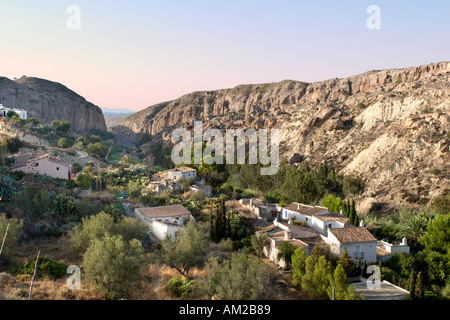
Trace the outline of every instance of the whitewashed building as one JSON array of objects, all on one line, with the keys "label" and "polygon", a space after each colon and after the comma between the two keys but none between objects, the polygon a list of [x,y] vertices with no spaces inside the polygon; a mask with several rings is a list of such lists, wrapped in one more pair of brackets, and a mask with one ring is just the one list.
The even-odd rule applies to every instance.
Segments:
[{"label": "whitewashed building", "polygon": [[178,180],[195,179],[197,178],[197,172],[195,169],[187,167],[181,167],[179,168],[174,169],[168,171],[168,179],[178,181]]},{"label": "whitewashed building", "polygon": [[71,168],[71,164],[67,162],[63,161],[58,158],[52,157],[48,154],[42,154],[44,155],[28,153],[30,154],[19,155],[15,157],[15,162],[10,168],[12,172],[20,171],[29,174],[46,175],[56,179],[71,180],[72,176]]},{"label": "whitewashed building", "polygon": [[18,115],[20,119],[25,120],[29,119],[28,118],[28,113],[26,110],[13,108],[14,109],[8,108],[6,107],[1,104],[0,105],[0,117],[7,117],[8,112],[10,111],[14,112]]},{"label": "whitewashed building", "polygon": [[382,240],[383,241],[378,241],[377,248],[377,258],[383,262],[387,261],[391,258],[393,254],[398,253],[404,253],[409,254],[410,252],[410,248],[408,244],[407,243],[407,239],[403,238],[401,243],[395,245]]},{"label": "whitewashed building", "polygon": [[327,244],[329,245],[331,252],[338,256],[341,256],[347,248],[348,253],[354,260],[358,260],[358,258],[364,259],[368,262],[377,262],[377,239],[364,227],[345,227],[347,228],[328,229]]},{"label": "whitewashed building", "polygon": [[158,240],[162,241],[168,237],[175,238],[177,233],[181,230],[186,222],[192,219],[194,219],[190,212],[182,205],[174,205],[170,206],[166,206],[150,208],[139,208],[135,209],[135,216],[142,222],[149,226],[152,236]]},{"label": "whitewashed building", "polygon": [[333,228],[343,228],[349,225],[349,219],[345,217],[339,213],[330,213],[328,208],[316,206],[310,206],[293,202],[282,209],[282,219],[289,221],[294,220],[304,221],[308,227],[312,228],[318,232],[324,235],[328,235],[328,229]]}]

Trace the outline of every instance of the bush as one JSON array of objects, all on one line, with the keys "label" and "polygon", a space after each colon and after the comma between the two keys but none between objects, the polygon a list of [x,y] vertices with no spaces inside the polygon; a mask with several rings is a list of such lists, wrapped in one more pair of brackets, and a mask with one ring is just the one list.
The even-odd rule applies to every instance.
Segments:
[{"label": "bush", "polygon": [[72,166],[72,173],[75,174],[76,174],[82,171],[83,167],[78,163],[74,163]]},{"label": "bush", "polygon": [[83,190],[90,190],[92,187],[92,179],[90,175],[88,174],[79,174],[77,178],[77,183],[79,187]]},{"label": "bush", "polygon": [[98,158],[105,158],[109,150],[108,148],[101,143],[99,142],[95,143],[90,143],[87,147],[86,151],[91,155]]},{"label": "bush", "polygon": [[7,151],[11,153],[17,153],[23,145],[23,142],[18,138],[20,137],[16,136],[14,137],[9,137],[4,139],[1,145],[2,147],[6,148]]},{"label": "bush", "polygon": [[195,291],[196,291],[196,284],[195,280],[191,280],[189,281],[186,277],[182,276],[183,277],[172,277],[168,282],[165,287],[165,289],[168,293],[174,297],[178,298],[182,297],[183,298],[189,298],[193,296]]},{"label": "bush", "polygon": [[95,239],[89,246],[83,256],[82,268],[83,268],[86,280],[93,283],[106,296],[111,299],[120,298],[125,298],[133,294],[139,288],[142,277],[141,271],[146,265],[146,261],[145,253],[140,241],[136,240],[127,241],[121,236],[111,236],[107,234],[100,239]]},{"label": "bush", "polygon": [[59,139],[57,144],[59,148],[67,149],[71,147],[72,146],[72,142],[67,138],[62,138],[60,139]]},{"label": "bush", "polygon": [[[50,278],[55,280],[62,278],[66,276],[67,272],[68,265],[55,261],[41,255],[39,258],[36,276],[40,278]],[[16,275],[28,275],[32,276],[34,273],[36,258],[36,256],[33,260],[27,261],[21,265],[17,267],[9,269],[8,273]]]}]

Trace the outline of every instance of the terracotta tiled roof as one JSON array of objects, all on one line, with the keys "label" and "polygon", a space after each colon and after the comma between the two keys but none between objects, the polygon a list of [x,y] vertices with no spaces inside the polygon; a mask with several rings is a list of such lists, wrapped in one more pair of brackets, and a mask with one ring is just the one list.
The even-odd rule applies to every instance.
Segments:
[{"label": "terracotta tiled roof", "polygon": [[135,210],[140,213],[143,216],[147,218],[155,218],[176,217],[185,215],[189,215],[191,214],[184,206],[180,205],[171,205],[173,206],[168,206],[148,208],[139,208]]},{"label": "terracotta tiled roof", "polygon": [[365,227],[350,227],[348,228],[339,228],[329,229],[332,234],[342,243],[366,242],[378,241]]},{"label": "terracotta tiled roof", "polygon": [[176,171],[181,172],[196,172],[196,170],[192,168],[188,167],[179,167],[181,168],[177,168],[171,171],[178,172]]},{"label": "terracotta tiled roof", "polygon": [[325,222],[332,221],[336,221],[340,222],[344,224],[348,222],[349,220],[349,218],[347,218],[344,216],[338,213],[328,213],[323,215],[319,215],[313,216],[316,218],[320,220]]},{"label": "terracotta tiled roof", "polygon": [[293,202],[284,208],[284,209],[292,211],[308,216],[313,216],[320,213],[325,211],[329,209],[322,207],[317,207],[309,206]]}]

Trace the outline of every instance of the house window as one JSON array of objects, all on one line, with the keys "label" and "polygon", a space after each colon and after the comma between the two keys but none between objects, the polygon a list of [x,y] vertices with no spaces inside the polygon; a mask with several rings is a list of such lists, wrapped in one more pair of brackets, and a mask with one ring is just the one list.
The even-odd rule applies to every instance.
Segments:
[{"label": "house window", "polygon": [[56,171],[59,171],[61,169],[58,167],[57,166]]}]

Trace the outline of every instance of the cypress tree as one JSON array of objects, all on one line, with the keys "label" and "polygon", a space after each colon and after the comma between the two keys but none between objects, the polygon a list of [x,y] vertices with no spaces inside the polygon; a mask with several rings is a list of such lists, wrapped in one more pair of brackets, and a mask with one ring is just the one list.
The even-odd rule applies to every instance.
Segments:
[{"label": "cypress tree", "polygon": [[410,275],[409,281],[408,284],[408,290],[410,291],[409,298],[411,300],[415,300],[416,296],[415,295],[416,288],[415,287],[415,271],[412,271]]},{"label": "cypress tree", "polygon": [[363,268],[363,277],[367,278],[368,274],[367,273],[367,268],[368,268],[366,259],[364,259]]},{"label": "cypress tree", "polygon": [[424,297],[424,292],[423,277],[423,273],[420,271],[417,276],[417,280],[415,290],[415,295],[417,299],[423,299]]},{"label": "cypress tree", "polygon": [[357,215],[356,210],[355,200],[353,199],[352,198],[351,211],[351,224],[353,224],[353,226],[358,226],[359,222],[358,220],[359,220]]}]

